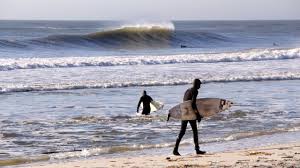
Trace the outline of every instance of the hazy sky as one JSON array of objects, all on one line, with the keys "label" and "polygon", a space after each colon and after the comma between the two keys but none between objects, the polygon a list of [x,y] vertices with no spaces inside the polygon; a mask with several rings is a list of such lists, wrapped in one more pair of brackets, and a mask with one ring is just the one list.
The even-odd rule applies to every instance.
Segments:
[{"label": "hazy sky", "polygon": [[34,19],[54,19],[67,20],[71,19],[82,20],[166,20],[225,20],[245,20],[268,19],[300,19],[300,0],[0,0],[0,19],[25,19],[29,20]]}]

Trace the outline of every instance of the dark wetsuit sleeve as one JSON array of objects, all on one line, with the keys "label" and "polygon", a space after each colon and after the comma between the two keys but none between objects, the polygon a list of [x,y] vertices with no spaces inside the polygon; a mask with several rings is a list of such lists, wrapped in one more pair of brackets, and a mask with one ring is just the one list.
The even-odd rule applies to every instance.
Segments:
[{"label": "dark wetsuit sleeve", "polygon": [[198,112],[197,105],[196,106],[196,101],[198,93],[198,91],[197,90],[193,90],[192,93],[193,97],[192,95],[192,108]]},{"label": "dark wetsuit sleeve", "polygon": [[152,97],[149,96],[150,100],[151,103],[153,101]]},{"label": "dark wetsuit sleeve", "polygon": [[137,113],[139,110],[139,108],[142,101],[142,97],[141,97],[138,103],[137,108]]}]

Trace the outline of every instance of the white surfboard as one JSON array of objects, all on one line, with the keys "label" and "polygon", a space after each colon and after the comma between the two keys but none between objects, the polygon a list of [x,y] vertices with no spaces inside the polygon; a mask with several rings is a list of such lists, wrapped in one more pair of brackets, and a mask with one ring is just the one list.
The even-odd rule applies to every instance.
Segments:
[{"label": "white surfboard", "polygon": [[[210,117],[216,115],[216,114],[229,109],[233,104],[231,101],[223,99],[215,98],[200,98],[202,99],[197,99],[196,102],[197,108],[200,113],[203,117]],[[191,106],[191,101],[186,101],[184,102],[179,104],[173,107],[169,110],[169,117],[176,119],[182,119],[183,113],[185,113],[184,116],[185,115],[189,115],[185,112],[190,113],[190,115],[191,115],[195,115],[193,110]]]},{"label": "white surfboard", "polygon": [[[164,104],[162,102],[156,101],[151,101],[150,106],[151,109],[150,114],[153,112],[156,112],[162,109],[163,109]],[[141,115],[143,108],[143,104],[142,102],[139,109],[139,113],[137,114]]]}]

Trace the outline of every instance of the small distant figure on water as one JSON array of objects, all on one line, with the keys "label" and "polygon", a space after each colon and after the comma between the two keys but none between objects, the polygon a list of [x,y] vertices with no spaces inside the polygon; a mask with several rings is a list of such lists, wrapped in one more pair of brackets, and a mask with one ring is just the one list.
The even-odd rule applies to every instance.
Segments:
[{"label": "small distant figure on water", "polygon": [[180,45],[181,48],[187,48],[187,46],[185,45]]},{"label": "small distant figure on water", "polygon": [[145,91],[144,89],[143,94],[140,99],[137,106],[137,113],[139,112],[139,108],[141,103],[143,103],[143,107],[142,114],[145,115],[149,115],[151,110],[150,103],[154,100],[148,95],[147,94],[146,89]]},{"label": "small distant figure on water", "polygon": [[279,46],[277,43],[273,42],[273,46]]},{"label": "small distant figure on water", "polygon": [[192,102],[192,115],[190,115],[182,113],[181,129],[177,138],[175,146],[173,152],[174,155],[180,156],[180,154],[178,151],[179,145],[181,140],[185,133],[187,126],[187,125],[189,122],[191,126],[193,131],[193,135],[196,153],[197,154],[203,154],[207,153],[205,151],[201,151],[199,147],[198,136],[197,124],[196,119],[200,124],[201,119],[203,118],[200,114],[197,108],[196,101],[198,93],[198,89],[200,88],[202,83],[201,82],[199,79],[194,79],[192,88],[187,89],[184,95],[183,101],[186,101],[191,100]]}]

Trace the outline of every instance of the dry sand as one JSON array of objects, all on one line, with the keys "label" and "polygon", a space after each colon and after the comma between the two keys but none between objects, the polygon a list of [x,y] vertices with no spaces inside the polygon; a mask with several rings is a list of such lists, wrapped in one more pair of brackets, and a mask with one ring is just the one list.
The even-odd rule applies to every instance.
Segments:
[{"label": "dry sand", "polygon": [[238,167],[242,168],[249,167],[287,167],[291,168],[298,167],[300,168],[300,142],[288,144],[276,145],[251,149],[227,152],[217,153],[209,153],[205,155],[199,155],[171,156],[161,156],[125,157],[113,158],[109,159],[100,157],[95,159],[86,159],[74,161],[67,161],[56,163],[37,163],[30,165],[23,166],[21,167],[40,168],[119,168],[117,167],[136,168],[140,167],[147,168],[178,168],[219,167]]}]

